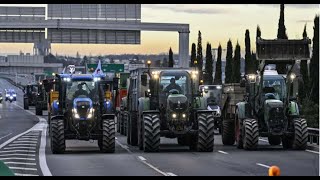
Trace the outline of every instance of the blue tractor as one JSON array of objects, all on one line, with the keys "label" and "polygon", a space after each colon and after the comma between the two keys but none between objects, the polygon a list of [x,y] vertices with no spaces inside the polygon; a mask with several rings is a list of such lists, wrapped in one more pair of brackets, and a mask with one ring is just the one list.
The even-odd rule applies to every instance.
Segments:
[{"label": "blue tractor", "polygon": [[114,99],[112,97],[113,92],[117,91],[118,85],[118,78],[114,78],[111,80],[106,79],[105,75],[79,74],[57,74],[54,81],[44,84],[47,92],[52,91],[53,85],[57,85],[58,89],[58,100],[53,101],[50,107],[51,116],[49,121],[51,141],[51,149],[53,154],[60,154],[65,152],[66,147],[65,140],[69,139],[86,140],[97,140],[100,150],[105,153],[113,153],[115,150],[115,109],[113,106]]}]

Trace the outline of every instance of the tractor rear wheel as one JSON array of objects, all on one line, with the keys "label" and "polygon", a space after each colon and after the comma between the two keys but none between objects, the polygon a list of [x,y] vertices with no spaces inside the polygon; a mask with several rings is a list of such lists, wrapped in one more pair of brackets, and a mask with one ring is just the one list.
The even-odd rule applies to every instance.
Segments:
[{"label": "tractor rear wheel", "polygon": [[51,150],[53,154],[63,154],[65,151],[66,146],[65,143],[64,124],[64,120],[60,119],[56,119],[58,120],[52,120],[50,121],[51,141]]},{"label": "tractor rear wheel", "polygon": [[107,119],[103,120],[103,126],[102,137],[102,141],[100,151],[104,152],[105,153],[114,153],[115,151],[115,124],[114,119]]},{"label": "tractor rear wheel", "polygon": [[144,139],[143,137],[144,145],[143,144],[144,152],[158,152],[160,149],[160,119],[159,114],[144,114],[143,117]]},{"label": "tractor rear wheel", "polygon": [[292,148],[298,150],[305,150],[307,147],[308,138],[308,134],[307,123],[305,119],[300,119],[294,119],[294,131],[295,129],[294,135]]},{"label": "tractor rear wheel", "polygon": [[243,122],[243,148],[246,150],[253,150],[257,149],[259,137],[259,133],[258,124],[256,120],[254,119],[245,119]]},{"label": "tractor rear wheel", "polygon": [[225,145],[233,145],[235,141],[235,134],[234,121],[232,120],[227,119],[222,121],[222,143]]},{"label": "tractor rear wheel", "polygon": [[197,145],[197,151],[202,152],[211,152],[213,151],[214,143],[214,119],[213,114],[209,113],[199,113],[198,116],[198,126]]}]

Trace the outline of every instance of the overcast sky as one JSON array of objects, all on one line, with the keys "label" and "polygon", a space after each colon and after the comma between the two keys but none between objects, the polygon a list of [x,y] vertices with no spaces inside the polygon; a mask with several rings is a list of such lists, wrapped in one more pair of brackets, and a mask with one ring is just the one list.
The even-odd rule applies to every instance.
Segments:
[{"label": "overcast sky", "polygon": [[[142,22],[185,23],[190,24],[190,50],[192,43],[197,43],[197,36],[199,29],[202,34],[202,45],[205,53],[206,42],[210,42],[213,48],[217,47],[220,42],[224,49],[230,37],[234,47],[238,40],[241,47],[241,51],[244,51],[245,30],[249,28],[251,40],[251,45],[254,50],[255,46],[254,44],[256,33],[256,28],[259,23],[262,34],[262,38],[273,39],[277,37],[277,32],[280,9],[280,5],[276,4],[257,4],[236,4],[232,5],[220,4],[185,4],[142,4]],[[178,53],[178,32],[143,31],[141,34],[141,45],[81,45],[59,44],[52,44],[52,53],[71,55],[75,56],[78,50],[81,55],[118,54],[127,53],[144,54],[167,53],[171,46],[174,53]],[[319,5],[305,5],[301,4],[297,5],[291,4],[285,6],[285,24],[289,38],[301,38],[303,30],[305,24],[307,24],[307,33],[309,38],[313,38],[313,21],[316,14],[319,14]],[[17,53],[21,50],[24,52],[32,52],[33,44],[8,44],[0,43],[0,54],[9,53]],[[35,6],[44,6],[39,4]]]}]

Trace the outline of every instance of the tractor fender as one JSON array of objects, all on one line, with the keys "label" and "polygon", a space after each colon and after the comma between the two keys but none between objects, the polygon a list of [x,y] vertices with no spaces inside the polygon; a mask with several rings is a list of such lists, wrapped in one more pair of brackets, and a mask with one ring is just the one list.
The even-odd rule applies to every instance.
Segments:
[{"label": "tractor fender", "polygon": [[59,120],[63,120],[64,118],[64,116],[62,115],[54,115],[56,116],[51,116],[51,117],[50,121]]},{"label": "tractor fender", "polygon": [[59,105],[58,107],[59,104],[57,100],[54,100],[52,103],[51,108],[52,112],[50,112],[54,115],[58,113],[58,109]]},{"label": "tractor fender", "polygon": [[103,114],[101,118],[103,119],[101,120],[111,119],[115,119],[115,114]]},{"label": "tractor fender", "polygon": [[147,111],[150,110],[150,99],[147,97],[142,97],[138,99],[138,108],[139,112]]},{"label": "tractor fender", "polygon": [[206,110],[207,108],[207,103],[206,98],[202,97],[196,97],[194,98],[193,107],[197,109]]},{"label": "tractor fender", "polygon": [[244,119],[249,118],[248,115],[249,114],[251,113],[248,112],[248,108],[249,104],[246,102],[240,102],[236,104],[236,108],[238,113],[237,112],[238,119]]},{"label": "tractor fender", "polygon": [[288,108],[289,111],[288,112],[289,115],[292,116],[299,116],[299,108],[297,103],[293,101],[290,101]]}]

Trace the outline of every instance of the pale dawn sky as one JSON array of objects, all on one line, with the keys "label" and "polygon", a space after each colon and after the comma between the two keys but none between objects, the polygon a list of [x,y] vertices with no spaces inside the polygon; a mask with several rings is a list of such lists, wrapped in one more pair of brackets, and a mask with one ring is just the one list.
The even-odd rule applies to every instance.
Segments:
[{"label": "pale dawn sky", "polygon": [[[257,4],[236,4],[232,5],[222,4],[177,4],[141,4],[142,22],[175,23],[185,23],[190,24],[190,52],[192,43],[197,43],[198,33],[199,29],[202,34],[202,45],[205,53],[206,42],[210,42],[213,48],[217,47],[220,42],[225,49],[229,37],[232,41],[234,47],[238,40],[243,53],[244,50],[245,30],[249,28],[251,41],[251,47],[255,49],[254,44],[256,33],[256,28],[259,23],[262,34],[262,38],[271,39],[276,38],[277,34],[278,24],[280,9],[280,5],[276,4]],[[53,54],[70,55],[75,56],[78,50],[81,55],[102,55],[127,53],[142,54],[148,54],[167,53],[171,46],[174,53],[178,53],[178,32],[141,31],[141,45],[81,45],[59,44],[52,44],[52,50]],[[305,5],[301,4],[297,5],[289,4],[285,6],[285,24],[289,38],[301,38],[303,30],[305,24],[307,24],[307,33],[309,38],[313,38],[313,21],[316,14],[319,14],[319,5]],[[16,44],[0,43],[0,54],[17,54],[20,50],[32,53],[33,44]]]}]

